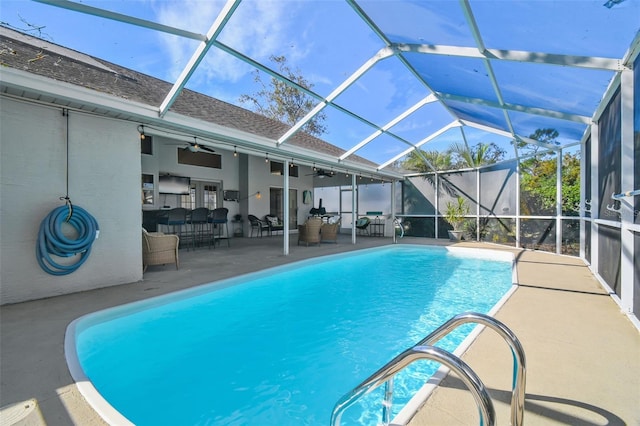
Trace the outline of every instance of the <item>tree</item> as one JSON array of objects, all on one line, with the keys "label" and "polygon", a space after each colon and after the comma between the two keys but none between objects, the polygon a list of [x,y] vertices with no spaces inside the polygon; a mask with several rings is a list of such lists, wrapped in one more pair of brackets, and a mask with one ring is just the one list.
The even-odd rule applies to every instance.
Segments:
[{"label": "tree", "polygon": [[494,143],[488,143],[478,142],[475,146],[469,147],[465,144],[457,142],[452,144],[449,150],[454,161],[455,168],[474,168],[489,164],[493,164],[503,159],[506,152]]},{"label": "tree", "polygon": [[[556,206],[557,153],[546,152],[521,161],[520,165],[521,175],[521,214],[526,215],[556,215]],[[580,158],[579,154],[564,153],[562,160],[562,211],[564,215],[573,215],[577,214],[580,198]],[[559,133],[553,129],[538,129],[529,138],[543,141],[554,145]],[[531,151],[537,154],[539,146],[535,146]]]},{"label": "tree", "polygon": [[8,28],[27,34],[29,34],[35,37],[40,38],[44,40],[53,40],[49,35],[42,30],[47,27],[44,25],[36,25],[29,22],[22,17],[18,14],[19,19],[26,27],[19,27],[15,26],[8,22],[0,21],[0,25],[5,26]]},{"label": "tree", "polygon": [[467,147],[466,144],[455,142],[445,152],[414,150],[409,154],[403,163],[403,167],[409,170],[413,170],[424,173],[434,171],[425,161],[425,159],[438,171],[453,170],[463,168],[471,168],[494,163],[500,161],[504,158],[505,152],[494,143],[479,143],[472,147]]},{"label": "tree", "polygon": [[[242,104],[250,104],[254,112],[290,125],[294,125],[316,106],[317,101],[312,97],[285,82],[273,77],[266,84],[262,79],[262,75],[259,70],[254,70],[254,81],[262,88],[252,95],[242,94],[239,99]],[[293,70],[287,65],[286,57],[272,55],[269,59],[277,65],[281,74],[300,86],[310,90],[314,85],[306,80],[300,73],[299,69]],[[327,129],[323,123],[327,118],[323,111],[313,117],[310,121],[303,126],[302,130],[309,134],[318,137],[326,133]]]},{"label": "tree", "polygon": [[[529,138],[548,144],[553,145],[557,144],[556,140],[560,134],[557,130],[549,128],[545,128],[543,129],[536,129],[534,133],[528,136]],[[517,146],[519,153],[521,157],[536,155],[542,148],[540,145],[532,144],[522,141],[518,141]]]},{"label": "tree", "polygon": [[431,172],[435,171],[425,162],[425,158],[437,171],[444,170],[450,170],[453,168],[453,164],[451,156],[449,152],[429,151],[425,151],[417,149],[412,151],[405,159],[402,165],[405,169],[425,173]]}]

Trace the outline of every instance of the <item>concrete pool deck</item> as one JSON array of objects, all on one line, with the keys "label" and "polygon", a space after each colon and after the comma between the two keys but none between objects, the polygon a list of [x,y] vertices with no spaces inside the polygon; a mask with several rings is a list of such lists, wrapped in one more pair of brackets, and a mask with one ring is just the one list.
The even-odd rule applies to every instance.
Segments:
[{"label": "concrete pool deck", "polygon": [[[640,424],[640,333],[579,259],[476,243],[461,243],[460,246],[514,251],[518,264],[518,288],[495,316],[512,329],[523,345],[527,360],[527,382],[524,421],[527,425],[569,424],[602,425]],[[141,282],[0,307],[0,406],[23,404],[32,399],[36,400],[38,413],[47,425],[101,425],[105,424],[81,396],[70,375],[64,355],[64,334],[68,324],[82,315],[106,308],[233,276],[312,257],[389,244],[390,238],[359,237],[357,245],[351,245],[350,236],[341,235],[338,244],[324,244],[320,247],[296,246],[297,236],[291,235],[290,256],[282,256],[282,237],[232,239],[230,247],[222,246],[213,250],[180,251],[181,268],[177,271],[170,265],[149,267]],[[484,330],[463,357],[478,374],[489,390],[495,405],[498,424],[508,424],[512,359],[507,345],[490,330]],[[477,409],[470,395],[455,377],[449,376],[409,425],[465,425],[477,423]],[[405,238],[402,243],[444,245],[444,241]],[[5,414],[0,420],[0,425],[11,424]]]}]

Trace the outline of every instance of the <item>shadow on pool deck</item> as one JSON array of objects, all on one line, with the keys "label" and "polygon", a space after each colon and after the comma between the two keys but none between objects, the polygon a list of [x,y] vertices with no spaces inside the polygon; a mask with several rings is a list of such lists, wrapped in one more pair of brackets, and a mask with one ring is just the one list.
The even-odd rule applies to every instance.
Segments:
[{"label": "shadow on pool deck", "polygon": [[[517,255],[519,288],[495,316],[513,330],[523,344],[528,361],[526,410],[524,419],[527,424],[640,424],[640,411],[636,408],[640,397],[640,334],[579,259],[475,243],[462,243],[458,245],[511,251]],[[359,238],[353,246],[349,235],[340,235],[339,243],[308,247],[296,245],[296,235],[291,235],[290,256],[283,256],[283,237],[233,239],[229,247],[180,251],[181,268],[177,272],[172,265],[150,267],[140,282],[0,307],[0,407],[35,398],[46,423],[50,425],[100,425],[105,424],[80,395],[69,373],[64,356],[63,341],[67,325],[80,316],[102,309],[234,276],[313,257],[390,244],[390,238]],[[464,356],[490,390],[496,408],[498,424],[508,424],[508,406],[511,378],[511,357],[507,345],[489,330],[484,331]],[[455,377],[449,377],[427,402],[425,408],[412,420],[411,425],[464,425],[477,423],[478,414],[474,402]],[[403,243],[446,245],[446,241],[404,238]]]}]

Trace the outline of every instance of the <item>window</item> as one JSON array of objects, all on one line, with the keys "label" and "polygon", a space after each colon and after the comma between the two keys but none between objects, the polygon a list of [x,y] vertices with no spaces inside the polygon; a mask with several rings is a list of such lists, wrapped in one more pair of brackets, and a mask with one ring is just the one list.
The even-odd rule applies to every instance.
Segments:
[{"label": "window", "polygon": [[217,208],[217,189],[216,185],[208,184],[203,185],[203,207],[206,207],[210,210]]},{"label": "window", "polygon": [[198,181],[192,180],[190,187],[190,194],[180,195],[180,206],[189,209],[194,209],[200,207],[205,207],[212,210],[218,207],[218,185],[211,182]]},{"label": "window", "polygon": [[152,155],[153,155],[153,149],[152,136],[146,135],[145,134],[144,139],[140,139],[141,153],[141,154]]},{"label": "window", "polygon": [[142,174],[141,177],[142,199],[142,205],[154,205],[154,174]]},{"label": "window", "polygon": [[192,152],[183,148],[177,148],[178,159],[178,163],[181,164],[197,166],[220,169],[222,168],[221,163],[221,155],[217,154],[201,152]]},{"label": "window", "polygon": [[[278,175],[282,176],[283,175],[284,163],[274,162],[276,161],[272,161],[270,162],[271,174],[274,175]],[[289,176],[292,177],[298,177],[299,175],[299,170],[298,166],[291,163],[289,169]]]}]

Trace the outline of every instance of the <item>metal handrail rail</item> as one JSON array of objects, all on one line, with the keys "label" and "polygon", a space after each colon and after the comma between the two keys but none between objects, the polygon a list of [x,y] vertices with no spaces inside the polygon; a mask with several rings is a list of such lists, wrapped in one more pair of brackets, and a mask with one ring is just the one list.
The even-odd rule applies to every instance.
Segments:
[{"label": "metal handrail rail", "polygon": [[[430,347],[460,325],[473,322],[487,326],[502,336],[509,345],[512,353],[514,363],[513,371],[511,407],[511,425],[516,426],[523,425],[524,404],[526,380],[526,361],[523,348],[516,336],[501,322],[487,315],[473,312],[467,312],[455,316],[443,324],[419,342],[414,348],[407,350],[403,354],[416,348],[426,345]],[[397,361],[400,356],[395,358],[368,379],[363,382],[338,402],[334,408],[332,419],[337,418],[339,420],[342,411],[354,403],[357,399],[373,390],[371,381],[379,376],[381,372],[394,371],[387,375],[384,381],[376,382],[376,387],[387,381],[387,388],[385,392],[384,412],[389,413],[392,402],[393,382],[393,376],[405,366],[395,369],[393,363]]]},{"label": "metal handrail rail", "polygon": [[511,350],[514,364],[513,366],[512,387],[511,410],[511,424],[514,426],[521,426],[523,422],[525,392],[526,380],[526,361],[523,347],[515,335],[506,325],[494,318],[487,315],[473,312],[467,312],[455,316],[443,324],[418,343],[418,345],[432,345],[447,335],[454,329],[464,324],[474,322],[489,327],[495,331],[508,343]]},{"label": "metal handrail rail", "polygon": [[[331,418],[331,425],[340,426],[341,417],[344,410],[355,403],[360,397],[369,393],[386,382],[405,367],[418,360],[426,359],[438,362],[456,372],[472,393],[478,406],[481,425],[495,425],[495,410],[491,399],[486,388],[473,370],[461,359],[447,351],[433,346],[416,346],[401,353],[354,389],[351,393],[344,396],[335,406]],[[385,422],[388,424],[389,418]]]}]

